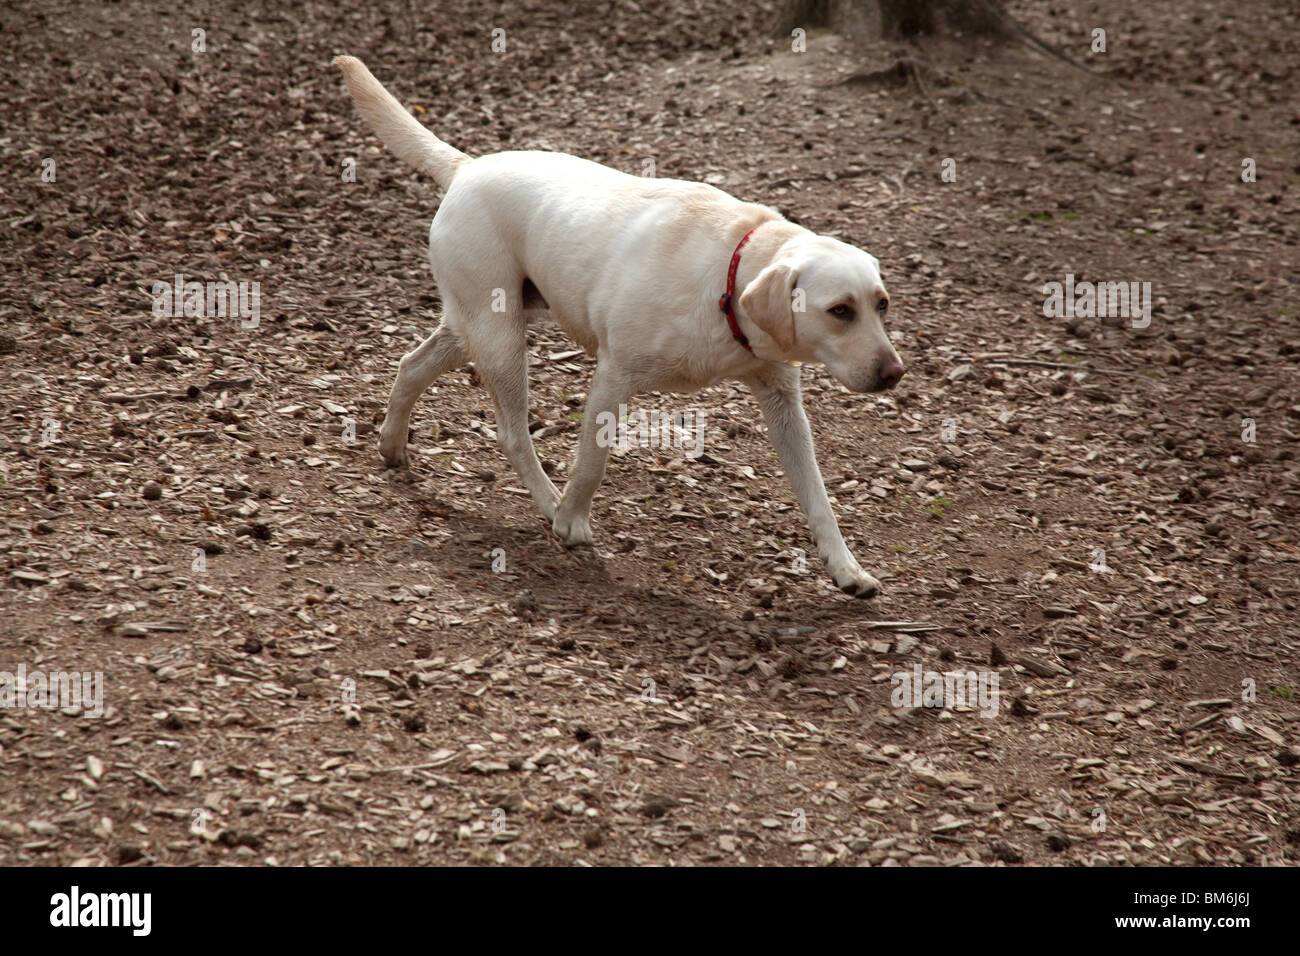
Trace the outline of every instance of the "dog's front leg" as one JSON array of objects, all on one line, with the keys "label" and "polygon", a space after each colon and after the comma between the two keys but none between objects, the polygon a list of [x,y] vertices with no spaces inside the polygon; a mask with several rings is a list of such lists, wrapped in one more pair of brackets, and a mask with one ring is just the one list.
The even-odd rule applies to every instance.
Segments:
[{"label": "dog's front leg", "polygon": [[768,426],[770,439],[776,450],[807,519],[820,555],[840,589],[858,598],[872,598],[879,591],[879,582],[861,568],[846,546],[833,513],[815,455],[810,427],[802,405],[798,369],[786,366],[778,366],[750,383]]},{"label": "dog's front leg", "polygon": [[589,515],[592,498],[604,475],[611,443],[603,439],[612,431],[616,435],[620,407],[628,400],[630,391],[626,375],[602,359],[596,368],[583,417],[582,431],[576,456],[553,521],[553,532],[569,546],[590,545],[593,540]]}]

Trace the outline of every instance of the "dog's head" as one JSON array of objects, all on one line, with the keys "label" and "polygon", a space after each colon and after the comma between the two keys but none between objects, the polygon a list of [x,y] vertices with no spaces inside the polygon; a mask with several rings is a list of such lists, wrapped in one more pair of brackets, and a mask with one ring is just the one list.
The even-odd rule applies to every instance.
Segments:
[{"label": "dog's head", "polygon": [[850,245],[824,236],[806,235],[790,239],[740,294],[738,302],[745,315],[772,339],[771,344],[754,342],[755,354],[762,358],[790,361],[817,361],[823,363],[835,378],[855,392],[873,392],[893,388],[904,375],[904,368],[882,325],[890,300],[880,276],[878,259]]}]

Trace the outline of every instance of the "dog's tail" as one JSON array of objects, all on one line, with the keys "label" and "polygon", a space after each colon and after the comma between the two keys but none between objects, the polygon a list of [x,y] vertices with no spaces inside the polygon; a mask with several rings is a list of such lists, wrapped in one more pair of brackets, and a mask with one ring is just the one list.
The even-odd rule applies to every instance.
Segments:
[{"label": "dog's tail", "polygon": [[359,59],[349,56],[337,56],[332,63],[342,69],[350,93],[360,113],[390,150],[397,156],[420,171],[428,173],[444,188],[448,187],[460,167],[470,161],[470,157],[439,139],[418,121],[392,96]]}]

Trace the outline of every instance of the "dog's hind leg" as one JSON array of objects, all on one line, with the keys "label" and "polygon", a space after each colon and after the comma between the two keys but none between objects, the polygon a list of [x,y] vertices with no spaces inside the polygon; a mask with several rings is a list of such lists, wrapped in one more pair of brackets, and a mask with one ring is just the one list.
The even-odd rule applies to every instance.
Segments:
[{"label": "dog's hind leg", "polygon": [[521,307],[507,312],[495,312],[485,305],[468,319],[464,330],[467,349],[479,376],[492,395],[496,406],[498,440],[542,515],[549,521],[553,521],[560,494],[541,466],[528,429],[528,356],[525,319]]},{"label": "dog's hind leg", "polygon": [[621,405],[627,402],[631,394],[627,376],[605,357],[599,357],[583,416],[583,424],[577,452],[563,496],[552,525],[554,533],[569,546],[590,545],[593,541],[589,515],[593,496],[603,478],[610,452],[610,444],[600,439],[608,426],[616,426]]},{"label": "dog's hind leg", "polygon": [[386,416],[380,430],[379,451],[388,467],[406,467],[409,462],[407,439],[411,412],[419,396],[442,374],[466,363],[467,356],[445,318],[442,325],[418,347],[404,356],[400,362],[398,375],[391,391]]}]

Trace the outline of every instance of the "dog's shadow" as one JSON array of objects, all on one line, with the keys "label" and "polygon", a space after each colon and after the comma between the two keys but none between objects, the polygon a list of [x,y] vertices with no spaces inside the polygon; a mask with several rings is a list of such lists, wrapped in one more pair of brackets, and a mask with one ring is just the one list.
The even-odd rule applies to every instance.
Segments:
[{"label": "dog's shadow", "polygon": [[434,565],[440,577],[470,599],[511,600],[522,590],[531,590],[540,610],[548,606],[573,607],[575,591],[588,595],[587,603],[622,595],[626,589],[614,581],[599,550],[588,547],[566,548],[546,528],[540,518],[515,525],[502,523],[452,506],[437,497],[418,496],[411,499],[419,506],[422,522],[438,524],[451,535],[436,543],[398,533],[388,547],[396,556]]},{"label": "dog's shadow", "polygon": [[517,525],[501,523],[414,488],[396,492],[418,507],[422,522],[433,522],[452,533],[437,543],[397,532],[385,547],[389,555],[435,566],[437,575],[468,599],[508,604],[522,616],[544,620],[553,617],[560,621],[593,618],[602,623],[676,629],[719,619],[718,607],[677,593],[668,579],[658,579],[639,585],[617,581],[611,574],[605,546],[566,548],[539,517],[530,516]]},{"label": "dog's shadow", "polygon": [[[670,579],[659,577],[639,585],[616,580],[610,570],[609,549],[601,546],[568,548],[553,536],[540,517],[511,526],[450,505],[435,497],[420,497],[419,504],[426,521],[436,521],[452,534],[436,544],[408,536],[391,546],[414,559],[437,567],[439,576],[468,599],[509,604],[514,612],[529,618],[567,620],[592,619],[609,624],[625,623],[640,629],[678,629],[708,623],[716,624],[726,616],[715,603],[678,592]],[[808,600],[766,618],[769,626],[811,625],[814,630],[876,617],[872,603],[848,600],[828,589],[826,601]],[[737,602],[745,604],[745,596],[736,594]],[[740,607],[734,620],[738,624]]]}]

